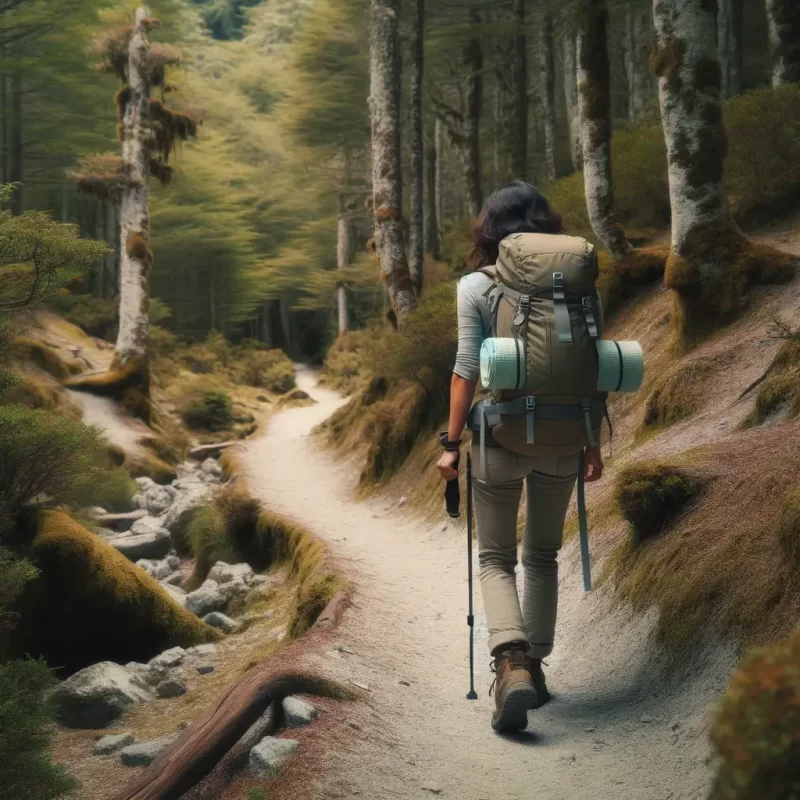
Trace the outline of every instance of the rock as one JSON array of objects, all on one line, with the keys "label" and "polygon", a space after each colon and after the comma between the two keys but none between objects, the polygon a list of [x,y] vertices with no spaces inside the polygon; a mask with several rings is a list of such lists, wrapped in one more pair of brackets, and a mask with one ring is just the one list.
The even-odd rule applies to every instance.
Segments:
[{"label": "rock", "polygon": [[169,531],[163,529],[155,532],[128,536],[109,540],[108,543],[124,555],[131,561],[135,562],[141,559],[160,559],[167,555],[171,547],[171,540]]},{"label": "rock", "polygon": [[116,719],[131,705],[151,699],[151,695],[145,682],[135,673],[113,662],[107,661],[98,663],[79,671],[66,680],[55,689],[50,698],[59,722],[66,727],[95,729],[104,727]]},{"label": "rock", "polygon": [[163,739],[135,744],[129,746],[120,751],[120,756],[122,764],[129,767],[149,766],[167,746],[171,743],[172,739],[166,738]]},{"label": "rock", "polygon": [[137,566],[146,572],[151,576],[155,575],[154,574],[154,562],[148,559],[140,559],[136,562],[136,566]]},{"label": "rock", "polygon": [[117,514],[101,514],[93,517],[93,522],[100,526],[121,532],[129,530],[135,522],[147,516],[147,513],[143,508],[132,512]]},{"label": "rock", "polygon": [[208,578],[222,584],[239,579],[245,583],[251,583],[255,575],[254,571],[250,565],[245,563],[230,565],[221,561],[217,561],[208,573]]},{"label": "rock", "polygon": [[652,717],[648,715],[644,715],[640,717],[640,722],[645,724],[654,722],[653,721],[653,717]]},{"label": "rock", "polygon": [[187,595],[183,590],[176,586],[166,583],[161,583],[164,588],[179,605],[186,607],[186,601]]},{"label": "rock", "polygon": [[243,597],[247,594],[249,590],[247,585],[241,580],[233,580],[219,585],[219,591],[225,600],[226,604],[230,602],[233,599]]},{"label": "rock", "polygon": [[[171,574],[166,578],[162,582],[175,588],[179,588],[183,581],[183,575],[180,571],[176,571]],[[181,590],[181,594],[185,595],[185,591]]]},{"label": "rock", "polygon": [[133,479],[137,484],[142,491],[146,491],[158,485],[151,478],[144,476]]},{"label": "rock", "polygon": [[136,505],[138,509],[146,509],[146,499],[144,495],[140,493],[138,493],[133,496],[132,501]]},{"label": "rock", "polygon": [[163,527],[170,531],[176,536],[181,536],[184,532],[191,519],[192,513],[195,509],[205,504],[207,497],[207,489],[198,483],[192,483],[187,490],[176,498],[162,519]]},{"label": "rock", "polygon": [[208,458],[201,464],[201,469],[205,474],[218,477],[222,474],[222,469],[218,462],[212,458]]},{"label": "rock", "polygon": [[368,685],[354,680],[349,681],[356,687],[365,691],[369,691],[369,689]]},{"label": "rock", "polygon": [[310,724],[319,714],[319,709],[313,705],[298,698],[289,696],[283,700],[283,707],[285,714],[285,721],[286,727],[292,728],[301,727]]},{"label": "rock", "polygon": [[274,774],[291,756],[299,748],[299,741],[290,739],[280,739],[273,737],[266,737],[258,744],[251,749],[249,761],[251,774],[258,778],[266,777]]},{"label": "rock", "polygon": [[172,570],[178,570],[180,566],[180,558],[176,555],[169,555],[166,560],[168,564]]},{"label": "rock", "polygon": [[196,666],[197,672],[201,675],[209,674],[215,671],[215,667],[212,665],[206,664]]},{"label": "rock", "polygon": [[132,534],[136,534],[151,533],[165,528],[162,517],[156,517],[148,515],[134,522],[130,529]]},{"label": "rock", "polygon": [[588,727],[584,729],[585,734],[586,733],[593,733],[596,731],[596,727]]},{"label": "rock", "polygon": [[226,598],[220,593],[218,584],[212,580],[206,580],[201,587],[187,595],[186,600],[186,608],[193,612],[198,616],[202,617],[214,611],[220,611],[226,606]]},{"label": "rock", "polygon": [[401,508],[405,506],[407,502],[407,497],[403,495],[400,499],[398,504]]},{"label": "rock", "polygon": [[430,785],[423,785],[421,788],[422,791],[426,791],[436,795],[441,795],[443,792],[442,788],[437,785],[434,784]]},{"label": "rock", "polygon": [[119,538],[122,534],[121,532],[112,530],[107,528],[97,527],[95,533],[106,541],[110,539]]},{"label": "rock", "polygon": [[187,691],[185,684],[179,680],[173,678],[164,680],[158,683],[156,687],[156,692],[160,698],[172,698],[180,696],[186,693]]},{"label": "rock", "polygon": [[250,580],[249,584],[251,588],[264,586],[270,584],[272,580],[269,575],[258,574],[254,574]]},{"label": "rock", "polygon": [[234,441],[225,441],[227,442],[203,445],[191,449],[188,454],[188,457],[198,461],[204,461],[209,458],[218,458],[221,453],[228,448],[237,443]]},{"label": "rock", "polygon": [[145,493],[146,508],[151,515],[157,517],[165,513],[173,503],[174,496],[164,487],[156,486]]},{"label": "rock", "polygon": [[399,684],[403,686],[410,687],[411,683],[405,680],[401,680],[400,679]]},{"label": "rock", "polygon": [[128,746],[134,743],[135,739],[133,735],[129,734],[121,734],[117,735],[108,735],[103,737],[96,742],[93,748],[93,755],[98,756],[109,755],[115,753]]},{"label": "rock", "polygon": [[207,624],[213,627],[221,630],[226,633],[232,633],[239,627],[239,623],[233,619],[218,611],[216,611],[203,616],[203,621]]},{"label": "rock", "polygon": [[174,570],[165,558],[164,560],[153,562],[153,577],[157,580],[161,581],[173,574]]},{"label": "rock", "polygon": [[206,643],[191,647],[187,650],[187,654],[192,657],[205,656],[213,655],[217,652],[217,648],[215,644],[211,643]]},{"label": "rock", "polygon": [[187,656],[187,651],[181,647],[177,646],[164,651],[147,662],[149,667],[162,667],[171,668],[179,665],[183,663]]}]

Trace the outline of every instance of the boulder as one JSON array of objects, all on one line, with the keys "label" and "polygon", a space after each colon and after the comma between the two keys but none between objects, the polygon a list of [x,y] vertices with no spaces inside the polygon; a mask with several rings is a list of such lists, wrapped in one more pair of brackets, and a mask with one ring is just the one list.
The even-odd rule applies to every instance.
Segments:
[{"label": "boulder", "polygon": [[182,584],[184,579],[183,574],[179,571],[175,571],[167,577],[162,580],[165,585],[169,585],[173,587],[180,588],[181,584]]},{"label": "boulder", "polygon": [[146,492],[154,487],[159,486],[152,479],[146,476],[142,476],[134,479],[140,489],[143,493]]},{"label": "boulder", "polygon": [[156,692],[159,697],[164,698],[172,698],[180,696],[186,693],[187,691],[185,684],[180,680],[173,678],[169,678],[158,683],[156,687]]},{"label": "boulder", "polygon": [[120,756],[122,764],[129,767],[149,766],[158,756],[174,739],[174,737],[167,738],[131,745],[120,751]]},{"label": "boulder", "polygon": [[138,534],[151,533],[158,530],[162,530],[166,528],[163,518],[146,515],[133,523],[130,530],[132,534]]},{"label": "boulder", "polygon": [[194,448],[189,451],[188,457],[201,462],[211,458],[218,458],[222,452],[236,443],[235,441],[226,441],[226,442],[203,445]]},{"label": "boulder", "polygon": [[96,756],[111,755],[134,743],[135,739],[132,734],[120,734],[118,735],[108,735],[103,737],[96,742],[93,748],[93,754]]},{"label": "boulder", "polygon": [[174,571],[166,559],[153,562],[153,577],[158,581],[164,580],[170,576]]},{"label": "boulder", "polygon": [[147,516],[147,512],[143,509],[125,513],[96,515],[92,517],[92,521],[98,526],[122,532],[129,530],[135,522]]},{"label": "boulder", "polygon": [[187,649],[187,654],[192,657],[203,657],[215,654],[217,651],[216,645],[212,643],[207,643],[194,646]]},{"label": "boulder", "polygon": [[221,561],[217,561],[208,573],[208,578],[222,584],[239,579],[245,583],[250,583],[255,575],[254,571],[250,565],[246,563],[231,565]]},{"label": "boulder", "polygon": [[132,501],[136,505],[138,509],[146,509],[146,498],[142,493],[138,493],[133,496]]},{"label": "boulder", "polygon": [[226,599],[219,590],[219,586],[216,581],[210,580],[206,580],[198,589],[190,593],[186,597],[186,608],[201,618],[214,611],[219,611],[223,610],[226,604]]},{"label": "boulder", "polygon": [[250,751],[249,761],[251,774],[255,777],[260,778],[267,777],[275,774],[282,764],[286,762],[299,747],[299,741],[290,739],[280,739],[273,737],[266,737]]},{"label": "boulder", "polygon": [[232,633],[239,627],[239,623],[233,619],[218,611],[215,611],[204,616],[203,620],[205,623],[226,633]]},{"label": "boulder", "polygon": [[197,672],[201,675],[209,674],[215,671],[215,667],[212,665],[206,664],[196,666]]},{"label": "boulder", "polygon": [[182,537],[190,521],[194,510],[205,504],[207,497],[207,489],[201,484],[193,482],[192,486],[188,487],[186,491],[176,498],[162,520],[163,527],[169,530],[175,537]]},{"label": "boulder", "polygon": [[295,728],[305,726],[311,723],[319,714],[319,709],[313,705],[298,698],[289,696],[283,700],[283,707],[285,714],[285,726],[291,728]]},{"label": "boulder", "polygon": [[177,555],[171,554],[173,555],[168,555],[166,560],[168,564],[173,571],[179,569],[180,565],[180,559]]},{"label": "boulder", "polygon": [[173,647],[156,656],[148,662],[148,667],[163,667],[170,668],[175,667],[183,663],[187,656],[187,651],[181,647]]},{"label": "boulder", "polygon": [[146,684],[138,675],[114,662],[104,661],[93,665],[77,672],[57,687],[51,694],[51,701],[55,710],[57,720],[66,727],[95,729],[104,727],[121,716],[125,709],[136,703],[147,701],[151,696]]},{"label": "boulder", "polygon": [[222,472],[222,468],[217,461],[212,458],[208,458],[201,464],[201,469],[205,474],[217,477],[221,476]]},{"label": "boulder", "polygon": [[219,592],[224,597],[226,604],[235,599],[243,597],[247,594],[249,590],[246,584],[240,579],[219,585]]},{"label": "boulder", "polygon": [[154,576],[154,563],[158,563],[148,559],[140,559],[135,562],[136,566],[147,572],[150,576]]},{"label": "boulder", "polygon": [[254,574],[250,580],[249,583],[251,587],[258,587],[266,585],[271,583],[272,579],[268,575],[260,574]]},{"label": "boulder", "polygon": [[165,513],[173,503],[174,496],[164,487],[156,486],[145,493],[146,508],[151,515],[157,517]]},{"label": "boulder", "polygon": [[153,532],[127,536],[109,540],[108,543],[131,561],[136,562],[142,559],[160,559],[167,555],[171,547],[171,541],[169,531],[164,529]]}]

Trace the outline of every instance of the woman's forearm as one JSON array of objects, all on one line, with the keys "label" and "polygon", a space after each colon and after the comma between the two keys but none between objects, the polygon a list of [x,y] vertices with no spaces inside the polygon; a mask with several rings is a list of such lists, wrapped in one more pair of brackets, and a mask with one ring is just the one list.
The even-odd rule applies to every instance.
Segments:
[{"label": "woman's forearm", "polygon": [[453,373],[451,382],[450,401],[450,411],[448,431],[448,438],[452,441],[459,440],[464,430],[475,393],[477,381],[469,381]]}]

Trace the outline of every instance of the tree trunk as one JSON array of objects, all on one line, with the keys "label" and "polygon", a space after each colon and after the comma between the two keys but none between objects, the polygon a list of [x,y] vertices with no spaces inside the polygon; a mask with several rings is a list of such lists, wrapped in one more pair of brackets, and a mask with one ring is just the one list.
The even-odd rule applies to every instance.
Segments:
[{"label": "tree trunk", "polygon": [[[0,76],[0,185],[10,182],[9,167],[9,129],[8,78],[3,72]],[[0,58],[5,59],[5,55],[4,48],[0,47]]]},{"label": "tree trunk", "polygon": [[273,320],[272,313],[274,302],[273,300],[265,300],[262,304],[261,321],[262,325],[261,334],[261,338],[264,344],[269,348],[273,348]]},{"label": "tree trunk", "polygon": [[625,42],[624,55],[628,94],[628,115],[631,122],[639,119],[649,107],[654,89],[649,69],[650,45],[652,38],[650,16],[647,10],[637,8],[628,11],[625,20]]},{"label": "tree trunk", "polygon": [[[93,296],[101,300],[105,297],[105,285],[106,255],[104,254],[100,259],[93,269],[95,276],[92,287]],[[105,203],[102,202],[92,208],[94,221],[94,238],[99,241],[104,241],[106,236],[105,227]]]},{"label": "tree trunk", "polygon": [[[343,195],[340,194],[338,202],[337,231],[337,270],[344,271],[352,264],[353,254],[353,244],[352,225]],[[340,336],[346,333],[349,328],[347,291],[343,281],[340,281],[337,290],[338,320],[338,332]]]},{"label": "tree trunk", "polygon": [[423,194],[424,172],[423,156],[424,152],[423,137],[422,92],[424,69],[424,47],[425,0],[413,0],[411,7],[412,14],[410,42],[411,60],[409,111],[409,171],[410,175],[409,196],[410,215],[409,240],[409,270],[416,295],[421,297],[423,286],[424,246],[424,229]]},{"label": "tree trunk", "polygon": [[545,165],[547,181],[552,184],[557,180],[556,159],[556,123],[555,100],[555,64],[553,22],[550,14],[545,13],[541,19],[540,58],[540,73],[541,87],[540,91],[543,107],[545,139]]},{"label": "tree trunk", "polygon": [[399,95],[400,78],[397,55],[398,0],[371,0],[370,7],[370,102],[372,137],[372,178],[374,197],[375,242],[382,275],[396,319],[399,325],[410,310],[415,309],[416,304],[411,277],[405,253],[402,211],[402,178],[400,136]]},{"label": "tree trunk", "polygon": [[607,42],[607,9],[605,0],[581,0],[577,46],[578,92],[581,121],[586,201],[590,222],[595,233],[616,261],[621,259],[631,248],[624,231],[617,219],[614,207],[613,181],[611,163],[610,72]]},{"label": "tree trunk", "polygon": [[121,260],[120,318],[115,360],[116,367],[124,368],[136,362],[145,372],[149,322],[149,297],[148,274],[153,259],[149,246],[150,232],[149,209],[149,150],[148,146],[150,79],[146,63],[148,48],[145,21],[148,17],[148,11],[141,7],[136,10],[134,27],[128,50],[128,75],[131,93],[122,123],[123,133],[123,159],[129,170],[130,182],[123,191],[120,210],[122,251]]},{"label": "tree trunk", "polygon": [[768,18],[773,61],[772,84],[776,87],[792,83],[800,83],[800,6],[796,0],[766,0],[766,5]]},{"label": "tree trunk", "polygon": [[743,11],[742,0],[718,0],[717,31],[717,49],[722,75],[722,98],[730,98],[742,93],[742,80],[743,58],[742,47],[743,25]]},{"label": "tree trunk", "polygon": [[[513,0],[513,14],[516,31],[512,44],[513,64],[512,71],[513,87],[512,106],[513,110],[511,124],[512,133],[511,146],[511,171],[515,180],[528,180],[528,75],[526,23],[526,0]],[[554,81],[552,59],[552,21],[550,27],[550,76]],[[553,123],[555,120],[555,110],[553,101]]]},{"label": "tree trunk", "polygon": [[444,227],[444,211],[443,194],[445,159],[445,135],[444,126],[437,116],[434,129],[434,137],[436,153],[436,160],[434,184],[433,189],[435,209],[435,218],[437,226],[438,238],[440,249]]},{"label": "tree trunk", "polygon": [[437,261],[441,258],[439,222],[436,193],[437,176],[439,168],[439,155],[437,151],[435,139],[429,141],[426,149],[425,164],[425,189],[424,219],[425,251],[429,253],[432,258]]},{"label": "tree trunk", "polygon": [[483,88],[483,51],[479,37],[480,16],[476,11],[471,11],[472,28],[475,32],[473,38],[468,41],[463,52],[463,61],[467,76],[466,104],[463,133],[465,142],[464,155],[465,178],[467,185],[469,214],[474,217],[478,216],[482,208],[483,200],[480,137],[480,129]]},{"label": "tree trunk", "polygon": [[504,136],[504,111],[505,107],[503,82],[499,69],[496,73],[494,97],[494,134],[492,138],[492,165],[495,185],[500,185],[506,178],[502,156]]},{"label": "tree trunk", "polygon": [[[22,75],[18,72],[13,75],[11,82],[12,125],[11,138],[10,165],[9,170],[10,182],[22,184],[23,180],[23,125],[22,82]],[[12,213],[21,214],[23,210],[23,188],[21,185],[12,193],[10,206]]]},{"label": "tree trunk", "polygon": [[564,83],[565,99],[570,140],[570,148],[572,164],[575,171],[581,171],[583,167],[583,151],[581,137],[581,131],[580,112],[577,87],[576,41],[574,33],[570,31],[564,37],[562,43],[562,53],[564,72]]},{"label": "tree trunk", "polygon": [[114,203],[108,203],[104,205],[106,239],[110,249],[104,259],[105,278],[104,282],[105,291],[104,298],[112,298],[117,296],[118,290],[116,282],[116,213]]}]

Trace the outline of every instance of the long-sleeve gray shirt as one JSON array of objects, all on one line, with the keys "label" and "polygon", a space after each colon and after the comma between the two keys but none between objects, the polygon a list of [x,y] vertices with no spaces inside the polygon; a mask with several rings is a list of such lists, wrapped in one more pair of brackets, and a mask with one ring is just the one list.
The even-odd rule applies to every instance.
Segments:
[{"label": "long-sleeve gray shirt", "polygon": [[457,289],[458,335],[458,351],[453,372],[466,380],[478,380],[480,373],[480,351],[483,341],[491,335],[491,313],[488,300],[483,296],[493,283],[490,277],[480,272],[474,272],[465,276],[458,282]]}]

